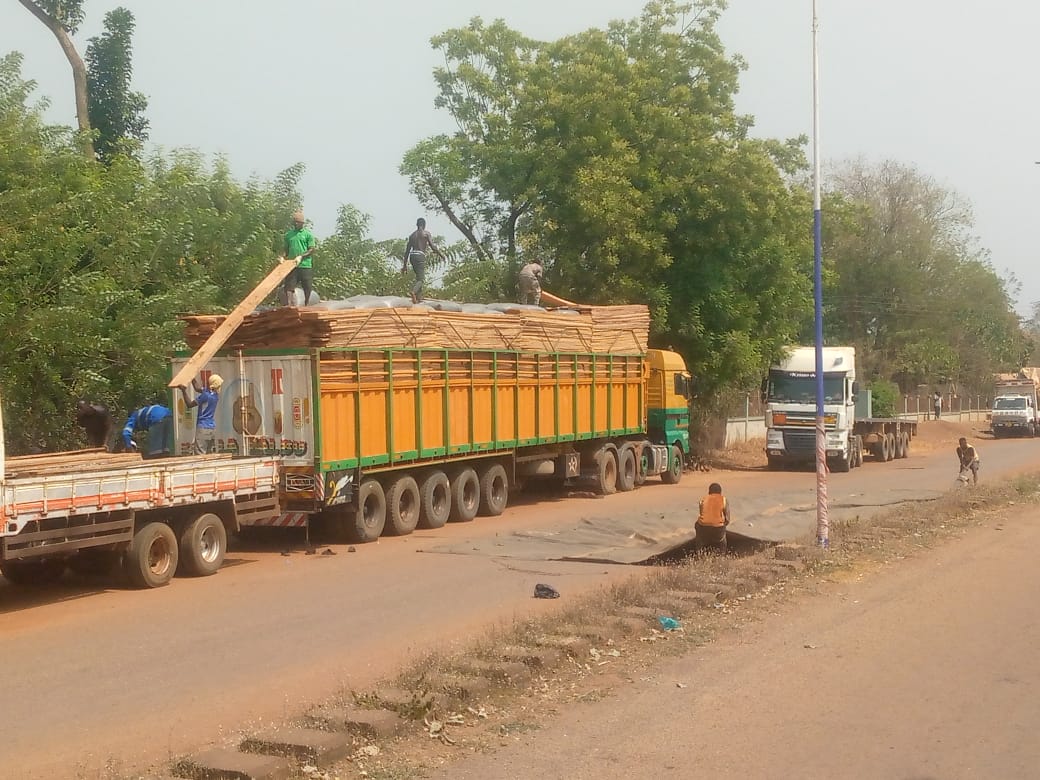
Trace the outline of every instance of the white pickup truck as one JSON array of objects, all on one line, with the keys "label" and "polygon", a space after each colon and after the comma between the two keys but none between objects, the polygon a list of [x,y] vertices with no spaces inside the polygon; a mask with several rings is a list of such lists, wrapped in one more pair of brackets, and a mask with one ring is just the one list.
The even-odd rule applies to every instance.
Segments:
[{"label": "white pickup truck", "polygon": [[137,454],[111,454],[98,450],[6,458],[0,435],[0,573],[13,584],[33,584],[55,581],[69,568],[86,572],[107,572],[121,566],[131,585],[144,588],[164,586],[178,572],[197,576],[215,573],[225,558],[228,532],[237,531],[244,519],[278,514],[279,461],[273,457],[194,456],[144,460]]}]

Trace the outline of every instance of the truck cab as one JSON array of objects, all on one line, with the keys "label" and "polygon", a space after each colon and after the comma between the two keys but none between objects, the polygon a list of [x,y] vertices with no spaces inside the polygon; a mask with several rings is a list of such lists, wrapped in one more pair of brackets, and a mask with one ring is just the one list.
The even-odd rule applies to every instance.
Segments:
[{"label": "truck cab", "polygon": [[991,415],[991,428],[995,438],[1012,435],[1036,436],[1038,432],[1037,407],[1037,394],[1033,380],[1029,379],[1003,381],[997,384]]},{"label": "truck cab", "polygon": [[[771,367],[763,386],[766,430],[766,451],[769,468],[774,469],[788,463],[804,463],[814,461],[816,453],[816,382],[815,347],[799,346],[790,349],[783,360]],[[855,351],[854,347],[824,347],[823,352],[824,415],[827,461],[832,470],[848,471],[857,457],[853,437],[856,384]]]}]

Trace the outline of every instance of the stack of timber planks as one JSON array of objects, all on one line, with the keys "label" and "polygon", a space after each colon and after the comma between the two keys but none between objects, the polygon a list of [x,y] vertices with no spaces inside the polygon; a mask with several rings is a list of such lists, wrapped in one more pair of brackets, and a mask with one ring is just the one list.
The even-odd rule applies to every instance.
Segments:
[{"label": "stack of timber planks", "polygon": [[[320,307],[300,308],[287,307],[253,314],[246,318],[225,344],[228,349],[348,348],[373,347],[464,349],[627,354],[644,354],[647,349],[650,320],[648,307],[642,305],[586,306],[557,311],[517,309],[499,313],[449,312],[418,308],[325,309]],[[188,347],[197,350],[224,319],[224,315],[182,315]]]}]

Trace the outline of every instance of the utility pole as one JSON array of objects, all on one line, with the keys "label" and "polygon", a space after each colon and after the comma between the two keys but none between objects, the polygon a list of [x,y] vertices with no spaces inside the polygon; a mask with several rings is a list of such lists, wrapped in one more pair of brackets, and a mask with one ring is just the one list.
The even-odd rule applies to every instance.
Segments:
[{"label": "utility pole", "polygon": [[828,506],[823,361],[822,263],[821,157],[819,140],[820,130],[819,70],[817,0],[812,0],[812,84],[813,106],[812,130],[813,168],[813,210],[815,342],[816,406],[817,545],[823,548],[829,548],[829,525]]}]

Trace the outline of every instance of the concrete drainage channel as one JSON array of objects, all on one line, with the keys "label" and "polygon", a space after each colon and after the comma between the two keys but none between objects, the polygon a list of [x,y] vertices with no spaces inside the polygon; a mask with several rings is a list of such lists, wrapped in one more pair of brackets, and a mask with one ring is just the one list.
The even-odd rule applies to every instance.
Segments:
[{"label": "concrete drainage channel", "polygon": [[291,724],[250,735],[233,748],[210,749],[173,762],[167,774],[152,777],[209,780],[241,779],[270,780],[295,777],[326,778],[325,770],[347,760],[356,765],[386,753],[391,740],[425,731],[429,736],[450,740],[446,731],[438,735],[440,713],[475,712],[490,698],[521,694],[539,678],[547,678],[565,663],[585,663],[597,654],[596,647],[617,646],[657,631],[661,615],[687,620],[701,610],[714,609],[728,601],[753,594],[803,571],[812,551],[794,544],[763,548],[762,543],[736,538],[727,558],[706,558],[704,566],[677,566],[691,551],[680,549],[657,561],[661,569],[653,588],[635,588],[620,595],[611,612],[590,623],[586,617],[549,624],[529,623],[514,634],[515,644],[496,643],[494,649],[443,660],[438,667],[403,677],[404,687],[381,687],[369,693],[353,694],[352,701],[315,708]]}]

